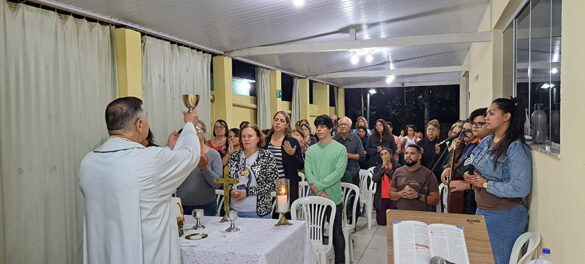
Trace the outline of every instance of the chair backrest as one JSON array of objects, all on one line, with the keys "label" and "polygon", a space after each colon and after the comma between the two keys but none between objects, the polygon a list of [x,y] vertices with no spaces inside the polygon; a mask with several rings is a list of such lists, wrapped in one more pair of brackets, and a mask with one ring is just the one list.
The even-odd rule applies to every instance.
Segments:
[{"label": "chair backrest", "polygon": [[[340,183],[343,194],[343,207],[344,211],[342,215],[343,216],[342,221],[342,225],[345,227],[349,227],[352,229],[356,226],[356,218],[357,212],[356,212],[359,194],[359,187],[353,184],[349,183],[342,182]],[[348,219],[346,210],[348,210],[348,206],[352,213],[351,219]],[[353,193],[353,201],[351,199]]]},{"label": "chair backrest", "polygon": [[224,190],[220,190],[216,189],[215,192],[216,201],[217,207],[217,211],[216,216],[220,216],[220,213],[224,203]]},{"label": "chair backrest", "polygon": [[[525,232],[517,238],[514,244],[510,258],[509,264],[523,264],[532,259],[539,253],[535,250],[539,247],[540,241],[540,235],[536,232]],[[526,251],[521,257],[520,255],[523,248],[526,243]]]},{"label": "chair backrest", "polygon": [[[333,235],[333,225],[336,212],[336,208],[335,204],[332,200],[318,196],[311,196],[300,198],[294,201],[291,207],[291,216],[292,220],[303,220],[306,222],[307,228],[315,253],[318,254],[329,251],[332,247]],[[325,224],[330,225],[326,228],[329,238],[327,244],[323,244],[323,228]],[[328,206],[331,211],[327,219],[325,212]],[[298,216],[298,211],[302,211],[302,218]]]},{"label": "chair backrest", "polygon": [[367,197],[366,195],[369,188],[368,187],[368,175],[370,175],[370,172],[367,170],[360,169],[359,174],[360,181],[359,186],[360,191],[359,194],[361,203],[365,203]]},{"label": "chair backrest", "polygon": [[272,206],[271,213],[271,217],[274,212],[276,205],[277,202],[276,197],[276,192],[271,192]]},{"label": "chair backrest", "polygon": [[308,183],[309,182],[304,181],[300,181],[302,182],[299,182],[299,198],[306,197],[310,195],[310,187]]},{"label": "chair backrest", "polygon": [[298,175],[301,179],[301,181],[306,181],[306,178],[304,173],[302,172],[298,172]]},{"label": "chair backrest", "polygon": [[439,204],[442,206],[437,206],[437,212],[443,212],[447,213],[448,211],[447,204],[448,206],[448,197],[449,191],[448,186],[442,183],[439,186],[439,191],[441,199],[441,203]]}]

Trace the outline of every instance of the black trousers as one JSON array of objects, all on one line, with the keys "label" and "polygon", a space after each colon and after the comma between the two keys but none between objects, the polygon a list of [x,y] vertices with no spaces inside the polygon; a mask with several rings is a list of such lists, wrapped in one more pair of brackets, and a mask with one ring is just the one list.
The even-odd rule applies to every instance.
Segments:
[{"label": "black trousers", "polygon": [[[336,213],[333,225],[332,234],[333,232],[333,238],[329,238],[330,242],[332,240],[335,257],[335,263],[345,263],[345,239],[343,233],[342,227],[342,223],[343,203],[339,203],[341,204],[336,205]],[[328,206],[325,214],[327,220],[330,215],[331,211]]]}]

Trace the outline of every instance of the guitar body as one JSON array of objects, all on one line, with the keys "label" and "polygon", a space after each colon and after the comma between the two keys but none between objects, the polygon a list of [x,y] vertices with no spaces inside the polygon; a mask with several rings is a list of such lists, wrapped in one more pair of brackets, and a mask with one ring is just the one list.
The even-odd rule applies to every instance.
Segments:
[{"label": "guitar body", "polygon": [[[454,192],[449,191],[447,205],[448,213],[457,213],[462,214],[464,211],[464,191],[460,191]],[[450,180],[448,181],[449,185],[451,181],[458,180],[463,180],[463,175],[456,175],[455,171],[456,171],[458,166],[460,165],[459,163],[455,163],[452,167]]]}]

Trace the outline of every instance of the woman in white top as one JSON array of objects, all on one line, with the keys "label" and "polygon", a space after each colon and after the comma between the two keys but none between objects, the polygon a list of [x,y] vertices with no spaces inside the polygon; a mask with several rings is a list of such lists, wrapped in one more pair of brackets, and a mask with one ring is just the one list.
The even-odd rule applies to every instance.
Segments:
[{"label": "woman in white top", "polygon": [[418,138],[415,137],[415,129],[414,125],[407,125],[406,127],[407,133],[402,142],[402,149],[404,149],[408,146],[412,144],[416,144],[418,142]]}]

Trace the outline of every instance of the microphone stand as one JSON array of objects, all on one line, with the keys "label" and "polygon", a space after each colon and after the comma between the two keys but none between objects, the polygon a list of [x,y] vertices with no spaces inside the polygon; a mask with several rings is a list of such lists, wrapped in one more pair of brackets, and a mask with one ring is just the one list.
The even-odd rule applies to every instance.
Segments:
[{"label": "microphone stand", "polygon": [[[444,156],[448,151],[448,146],[440,153],[439,158],[436,163],[432,166],[432,169],[428,172],[424,183],[421,189],[423,191],[425,207],[425,211],[428,211],[428,197],[429,191],[428,186],[427,184],[430,177],[433,173],[433,172]],[[451,141],[446,141],[449,142],[453,142]],[[420,189],[419,192],[420,194]]]}]

